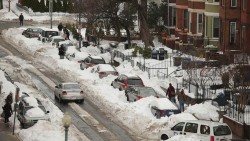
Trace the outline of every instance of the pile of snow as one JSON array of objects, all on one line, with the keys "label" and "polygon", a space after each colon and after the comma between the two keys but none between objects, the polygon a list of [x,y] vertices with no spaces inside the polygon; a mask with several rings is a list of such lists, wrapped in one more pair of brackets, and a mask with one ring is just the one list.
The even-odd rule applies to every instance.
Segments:
[{"label": "pile of snow", "polygon": [[42,111],[39,107],[35,107],[30,109],[25,113],[26,116],[31,117],[44,117],[45,115],[44,111]]},{"label": "pile of snow", "polygon": [[150,103],[151,106],[155,106],[159,109],[162,110],[169,109],[178,110],[178,108],[167,98],[158,98],[156,99]]},{"label": "pile of snow", "polygon": [[212,103],[208,101],[208,102],[192,105],[194,106],[187,107],[187,110],[185,110],[186,113],[190,113],[192,114],[199,119],[208,120],[217,121],[221,120],[219,119],[219,115],[217,111],[219,110],[218,108],[210,104]]}]

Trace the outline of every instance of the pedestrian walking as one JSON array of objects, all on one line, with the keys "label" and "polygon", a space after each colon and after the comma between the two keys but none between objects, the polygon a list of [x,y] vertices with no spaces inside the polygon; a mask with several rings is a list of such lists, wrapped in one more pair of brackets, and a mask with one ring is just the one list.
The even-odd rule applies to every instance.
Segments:
[{"label": "pedestrian walking", "polygon": [[177,98],[179,102],[179,108],[182,113],[184,110],[185,96],[184,89],[181,89],[180,93],[178,94]]},{"label": "pedestrian walking", "polygon": [[12,110],[11,104],[7,101],[7,99],[4,101],[6,102],[4,106],[3,108],[2,106],[3,109],[5,121],[4,121],[6,125],[9,121],[9,117],[11,117],[13,111]]},{"label": "pedestrian walking", "polygon": [[21,26],[23,26],[24,15],[23,17],[22,12],[19,17],[20,25]]},{"label": "pedestrian walking", "polygon": [[171,85],[173,84],[169,83],[169,86],[167,90],[166,94],[171,102],[176,103],[175,94],[175,88]]},{"label": "pedestrian walking", "polygon": [[63,27],[62,23],[59,23],[58,28],[58,32],[59,30],[60,35],[62,35],[62,31]]},{"label": "pedestrian walking", "polygon": [[13,93],[11,91],[8,96],[7,95],[6,99],[11,105],[13,102]]},{"label": "pedestrian walking", "polygon": [[66,35],[65,40],[69,40],[69,32],[67,28],[65,26],[63,29],[64,34]]}]

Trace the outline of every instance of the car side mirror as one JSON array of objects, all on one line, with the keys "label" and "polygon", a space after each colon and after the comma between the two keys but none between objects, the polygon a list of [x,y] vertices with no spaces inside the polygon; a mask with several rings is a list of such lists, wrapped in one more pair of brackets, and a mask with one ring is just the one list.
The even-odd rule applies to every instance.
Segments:
[{"label": "car side mirror", "polygon": [[55,88],[60,88],[57,86],[55,86]]}]

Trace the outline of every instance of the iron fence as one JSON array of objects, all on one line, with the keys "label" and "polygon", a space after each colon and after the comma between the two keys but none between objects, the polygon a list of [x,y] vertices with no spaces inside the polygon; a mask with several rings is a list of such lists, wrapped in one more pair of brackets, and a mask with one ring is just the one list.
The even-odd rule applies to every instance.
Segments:
[{"label": "iron fence", "polygon": [[232,103],[234,104],[229,104],[228,109],[227,107],[226,115],[231,118],[241,123],[246,123],[244,124],[250,125],[250,105],[245,105],[245,107],[243,111],[241,110],[240,109],[240,104],[236,103],[237,104]]}]

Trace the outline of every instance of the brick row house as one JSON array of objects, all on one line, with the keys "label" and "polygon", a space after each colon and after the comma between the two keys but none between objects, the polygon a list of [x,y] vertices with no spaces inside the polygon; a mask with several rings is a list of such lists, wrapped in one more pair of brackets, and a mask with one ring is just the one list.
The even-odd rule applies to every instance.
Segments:
[{"label": "brick row house", "polygon": [[[232,55],[236,53],[243,52],[250,54],[250,40],[248,40],[250,37],[250,0],[176,0],[169,2],[170,7],[168,12],[169,22],[167,28],[171,29],[169,33],[171,38],[166,39],[167,45],[171,48],[181,50],[185,52],[195,51],[199,53],[195,55],[197,55],[205,57],[205,52],[209,50],[211,52],[221,51],[229,58],[233,59]],[[175,23],[175,37],[173,37],[173,27]],[[174,38],[175,44],[168,44],[168,42],[172,42]],[[173,19],[176,19],[176,22],[173,22]],[[173,16],[174,12],[177,13]]]},{"label": "brick row house", "polygon": [[220,42],[219,44],[220,50],[229,55],[233,54],[235,52],[237,53],[242,52],[250,54],[250,43],[248,39],[250,38],[250,12],[250,1],[248,0],[221,0],[220,5],[220,23],[223,28],[220,29]]}]

